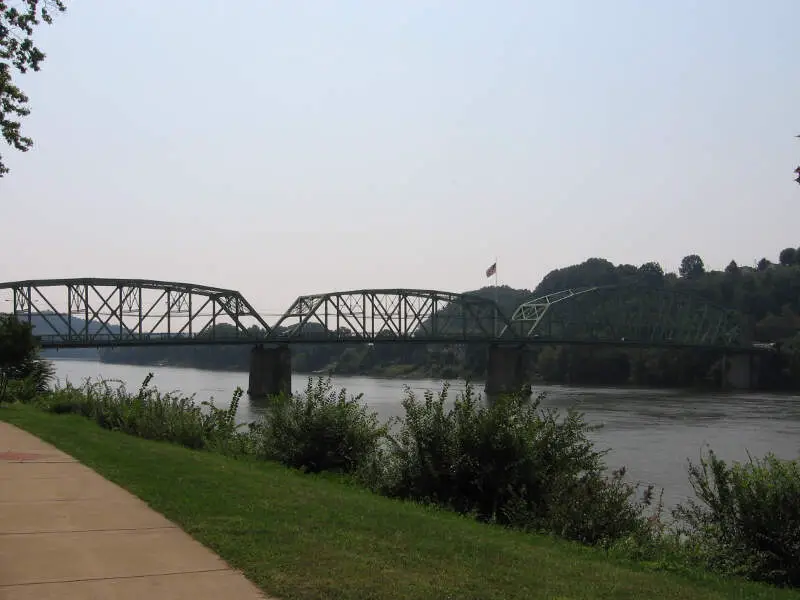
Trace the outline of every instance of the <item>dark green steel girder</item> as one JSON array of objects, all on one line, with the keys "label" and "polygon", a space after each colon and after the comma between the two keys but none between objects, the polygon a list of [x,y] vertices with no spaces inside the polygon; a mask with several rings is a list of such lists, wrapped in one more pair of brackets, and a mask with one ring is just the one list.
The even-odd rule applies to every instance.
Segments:
[{"label": "dark green steel girder", "polygon": [[452,342],[489,341],[500,337],[499,332],[511,325],[511,321],[503,315],[494,301],[472,294],[462,294],[433,290],[401,289],[363,289],[299,297],[276,324],[271,337],[285,340],[358,341],[381,343],[404,341],[413,342]]},{"label": "dark green steel girder", "polygon": [[671,346],[721,348],[741,348],[749,345],[740,313],[711,303],[695,295],[660,288],[637,286],[606,286],[564,291],[530,300],[520,305],[512,316],[512,330],[514,335],[543,341],[556,340],[560,343],[615,343],[667,347]]},{"label": "dark green steel girder", "polygon": [[12,296],[12,312],[18,319],[32,324],[44,347],[82,347],[132,345],[147,345],[155,343],[213,343],[228,339],[254,341],[269,336],[270,328],[240,293],[233,290],[185,283],[138,279],[76,278],[20,281],[0,283],[0,293],[7,292]]}]

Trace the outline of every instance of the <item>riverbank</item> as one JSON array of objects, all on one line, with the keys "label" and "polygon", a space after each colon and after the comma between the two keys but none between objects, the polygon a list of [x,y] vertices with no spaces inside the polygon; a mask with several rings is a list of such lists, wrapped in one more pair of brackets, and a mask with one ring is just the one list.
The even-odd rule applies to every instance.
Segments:
[{"label": "riverbank", "polygon": [[[663,490],[667,510],[694,494],[687,480],[687,458],[696,462],[709,445],[731,460],[747,461],[748,455],[761,456],[771,451],[784,458],[796,458],[800,428],[800,402],[786,394],[730,393],[699,394],[688,392],[599,387],[540,386],[534,391],[547,393],[541,406],[562,412],[574,407],[584,413],[588,423],[603,426],[591,435],[598,447],[611,449],[607,462],[611,468],[626,466],[629,480],[650,483]],[[155,375],[153,382],[159,389],[195,396],[198,401],[213,399],[219,407],[227,407],[236,387],[247,388],[247,373],[164,367],[137,366],[86,361],[54,360],[58,382],[62,385],[69,381],[78,386],[88,378],[123,381],[131,392],[137,390],[150,371]],[[383,421],[403,416],[401,403],[406,385],[418,394],[441,389],[441,382],[433,379],[403,379],[333,376],[333,385],[355,395],[363,394],[363,400]],[[268,408],[265,403],[244,395],[238,409],[237,422],[246,423],[260,419]],[[295,374],[292,379],[293,390],[300,391],[305,388],[308,376]],[[451,388],[453,397],[464,388],[455,381]]]},{"label": "riverbank", "polygon": [[0,408],[0,417],[46,440],[139,497],[216,552],[265,591],[282,598],[301,600],[324,597],[395,599],[404,598],[461,598],[502,599],[527,598],[702,599],[728,598],[779,599],[800,598],[800,593],[732,580],[724,580],[701,572],[665,573],[658,566],[611,559],[603,551],[545,537],[484,525],[449,513],[384,498],[329,476],[309,476],[268,462],[234,459],[208,452],[193,451],[167,443],[153,442],[105,429],[78,415],[51,415],[30,406],[13,405]]}]

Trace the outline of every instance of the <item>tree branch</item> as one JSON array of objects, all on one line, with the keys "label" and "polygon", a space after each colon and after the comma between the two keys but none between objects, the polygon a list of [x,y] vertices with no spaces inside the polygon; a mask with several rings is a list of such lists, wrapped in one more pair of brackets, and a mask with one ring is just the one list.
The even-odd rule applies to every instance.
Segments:
[{"label": "tree branch", "polygon": [[[42,23],[51,24],[54,13],[66,11],[66,6],[63,0],[25,0],[14,2],[10,0],[0,0],[0,129],[3,139],[14,149],[25,152],[33,146],[33,139],[22,135],[21,118],[29,115],[28,96],[13,82],[13,70],[23,74],[29,70],[38,71],[46,55],[33,43],[33,34],[36,27]],[[0,178],[9,170],[4,164],[0,154]]]}]

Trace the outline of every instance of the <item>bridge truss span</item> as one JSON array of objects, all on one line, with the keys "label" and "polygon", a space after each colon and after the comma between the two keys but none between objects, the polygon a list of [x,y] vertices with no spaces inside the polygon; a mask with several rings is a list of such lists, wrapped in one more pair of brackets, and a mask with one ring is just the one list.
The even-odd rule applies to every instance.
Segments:
[{"label": "bridge truss span", "polygon": [[44,348],[79,348],[83,347],[206,344],[364,343],[496,344],[510,346],[592,344],[622,346],[714,348],[735,351],[753,351],[750,327],[739,313],[713,304],[698,296],[669,289],[637,286],[607,286],[565,290],[523,302],[509,318],[491,297],[475,293],[459,293],[419,289],[364,289],[299,296],[272,328],[238,291],[187,283],[137,279],[83,278],[15,281],[0,284],[0,313],[12,313],[16,318],[32,325]]},{"label": "bridge truss span", "polygon": [[358,290],[303,296],[297,299],[274,327],[272,338],[299,341],[360,341],[374,343],[403,341],[433,343],[454,343],[495,339],[500,331],[507,329],[512,324],[492,300],[473,294],[461,294],[432,290],[402,289],[375,289],[371,290]]},{"label": "bridge truss span", "polygon": [[556,340],[560,343],[592,343],[621,345],[632,344],[663,347],[675,346],[703,348],[740,348],[748,346],[740,314],[710,302],[696,295],[661,288],[638,286],[600,286],[559,292],[527,301],[518,307],[511,318],[513,335],[536,341]]},{"label": "bridge truss span", "polygon": [[135,279],[82,278],[23,281],[0,283],[0,312],[5,312],[10,303],[12,313],[20,320],[31,324],[44,347],[83,347],[191,343],[221,343],[225,340],[242,342],[264,339],[272,330],[241,294],[237,291],[185,283]]}]

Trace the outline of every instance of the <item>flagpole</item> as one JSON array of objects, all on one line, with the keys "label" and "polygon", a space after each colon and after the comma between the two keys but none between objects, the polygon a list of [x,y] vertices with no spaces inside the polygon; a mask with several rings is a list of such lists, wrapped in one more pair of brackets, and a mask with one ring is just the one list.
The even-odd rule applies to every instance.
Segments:
[{"label": "flagpole", "polygon": [[495,280],[494,298],[495,304],[494,327],[493,331],[495,338],[497,335],[497,322],[499,306],[498,303],[498,279],[497,260],[496,256],[494,261],[495,267],[495,274],[494,272]]}]

